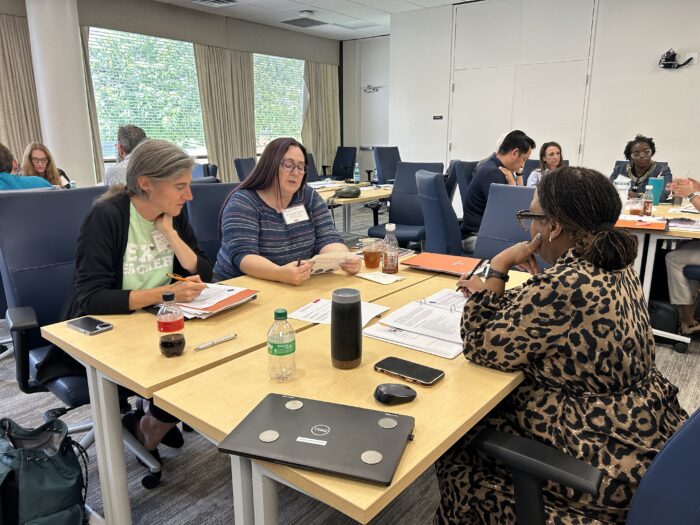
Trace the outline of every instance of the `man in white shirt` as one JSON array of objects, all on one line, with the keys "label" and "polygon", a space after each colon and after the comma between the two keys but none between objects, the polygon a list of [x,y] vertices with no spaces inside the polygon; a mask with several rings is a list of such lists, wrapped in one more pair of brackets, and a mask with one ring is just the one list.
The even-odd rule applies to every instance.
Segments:
[{"label": "man in white shirt", "polygon": [[135,125],[128,125],[120,126],[118,132],[116,148],[119,162],[109,167],[105,172],[104,181],[104,185],[109,186],[120,184],[126,184],[126,172],[128,164],[128,159],[131,153],[141,141],[147,138],[143,129]]}]

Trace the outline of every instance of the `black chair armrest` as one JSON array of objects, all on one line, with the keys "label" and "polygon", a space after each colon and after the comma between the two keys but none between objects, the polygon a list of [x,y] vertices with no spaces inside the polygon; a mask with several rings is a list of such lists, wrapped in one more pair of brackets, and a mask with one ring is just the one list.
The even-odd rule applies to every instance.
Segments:
[{"label": "black chair armrest", "polygon": [[550,480],[582,492],[593,494],[597,494],[602,478],[602,472],[586,463],[545,444],[526,438],[494,430],[483,430],[473,439],[473,445],[490,456],[502,462],[508,466],[530,474],[542,480]]},{"label": "black chair armrest", "polygon": [[10,331],[16,331],[14,332],[24,331],[39,327],[35,311],[32,307],[17,307],[15,308],[8,308],[6,315],[6,320]]}]

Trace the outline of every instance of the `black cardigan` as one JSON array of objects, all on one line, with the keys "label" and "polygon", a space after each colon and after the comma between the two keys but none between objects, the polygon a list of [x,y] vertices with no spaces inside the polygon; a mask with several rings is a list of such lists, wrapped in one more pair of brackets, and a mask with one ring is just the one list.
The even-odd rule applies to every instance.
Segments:
[{"label": "black cardigan", "polygon": [[[130,212],[130,199],[128,195],[123,194],[95,203],[82,224],[76,248],[75,281],[74,294],[67,303],[64,318],[68,319],[84,315],[117,314],[129,313],[129,290],[122,290],[123,270],[123,259],[128,239]],[[52,345],[47,355],[37,370],[37,381],[44,383],[61,376],[85,375],[84,367],[60,349]],[[213,274],[212,266],[199,244],[184,212],[173,218],[173,226],[181,238],[197,255],[196,273],[206,282],[210,282]],[[174,257],[173,271],[181,275],[190,275]]]}]

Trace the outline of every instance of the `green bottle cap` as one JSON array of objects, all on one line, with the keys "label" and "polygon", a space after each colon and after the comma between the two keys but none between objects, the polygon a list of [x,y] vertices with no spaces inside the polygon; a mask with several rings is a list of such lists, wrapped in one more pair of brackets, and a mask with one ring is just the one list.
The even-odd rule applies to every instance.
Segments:
[{"label": "green bottle cap", "polygon": [[287,318],[287,310],[284,308],[279,308],[274,310],[274,319],[277,320],[286,320]]}]

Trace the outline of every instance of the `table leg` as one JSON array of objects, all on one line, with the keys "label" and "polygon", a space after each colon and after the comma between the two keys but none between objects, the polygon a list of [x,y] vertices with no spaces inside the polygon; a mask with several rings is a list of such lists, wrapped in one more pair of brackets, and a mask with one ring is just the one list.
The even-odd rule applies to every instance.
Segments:
[{"label": "table leg", "polygon": [[98,461],[98,465],[106,522],[111,525],[131,525],[131,512],[127,486],[126,471],[122,442],[122,433],[117,389],[117,385],[105,377],[92,367],[86,365],[88,380]]},{"label": "table leg", "polygon": [[654,262],[656,254],[657,241],[661,238],[654,234],[649,234],[649,244],[646,256],[645,270],[643,280],[643,293],[646,300],[649,301],[651,284],[653,275]]},{"label": "table leg", "polygon": [[350,231],[351,213],[350,204],[342,204],[343,212],[343,233],[349,233]]},{"label": "table leg", "polygon": [[252,484],[254,508],[255,525],[277,525],[278,521],[278,499],[276,482],[267,476],[257,462],[252,461]]},{"label": "table leg", "polygon": [[634,233],[638,240],[638,248],[636,257],[634,263],[634,268],[640,278],[642,278],[641,269],[643,259],[644,255],[644,246],[645,238],[646,234],[642,233]]},{"label": "table leg", "polygon": [[234,455],[231,455],[232,482],[233,488],[234,516],[236,525],[252,525],[254,521],[253,494],[251,464],[250,459]]}]

